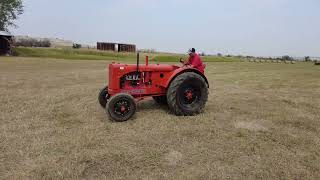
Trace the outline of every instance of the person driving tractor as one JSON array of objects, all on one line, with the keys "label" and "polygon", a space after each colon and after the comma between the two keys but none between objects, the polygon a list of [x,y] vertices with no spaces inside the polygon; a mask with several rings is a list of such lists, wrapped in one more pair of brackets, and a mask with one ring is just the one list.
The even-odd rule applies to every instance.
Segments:
[{"label": "person driving tractor", "polygon": [[204,74],[205,65],[200,57],[196,52],[195,48],[193,48],[188,51],[189,57],[188,61],[186,61],[181,58],[180,61],[182,63],[187,66],[191,66],[193,68],[197,69]]}]

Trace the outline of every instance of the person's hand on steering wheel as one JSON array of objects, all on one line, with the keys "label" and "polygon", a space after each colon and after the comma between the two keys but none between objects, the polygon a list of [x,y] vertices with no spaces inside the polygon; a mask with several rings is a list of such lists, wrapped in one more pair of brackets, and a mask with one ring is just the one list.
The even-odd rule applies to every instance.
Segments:
[{"label": "person's hand on steering wheel", "polygon": [[180,58],[180,63],[182,63],[182,67],[184,67],[188,66],[184,59],[182,58]]}]

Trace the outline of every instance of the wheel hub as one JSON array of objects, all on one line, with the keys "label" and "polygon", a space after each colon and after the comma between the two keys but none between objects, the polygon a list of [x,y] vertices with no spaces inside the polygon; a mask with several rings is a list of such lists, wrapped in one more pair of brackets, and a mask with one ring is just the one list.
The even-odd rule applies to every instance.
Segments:
[{"label": "wheel hub", "polygon": [[193,97],[193,92],[191,90],[187,90],[185,93],[185,97],[189,100],[191,100]]},{"label": "wheel hub", "polygon": [[183,92],[183,97],[182,95],[183,101],[186,104],[192,104],[197,98],[196,90],[194,88],[190,87],[186,88],[185,89]]},{"label": "wheel hub", "polygon": [[125,106],[121,106],[120,110],[121,112],[125,112],[126,110]]},{"label": "wheel hub", "polygon": [[130,103],[126,100],[122,100],[118,101],[116,104],[115,102],[114,112],[119,115],[122,116],[124,116],[129,113],[130,109],[130,105],[129,105]]}]

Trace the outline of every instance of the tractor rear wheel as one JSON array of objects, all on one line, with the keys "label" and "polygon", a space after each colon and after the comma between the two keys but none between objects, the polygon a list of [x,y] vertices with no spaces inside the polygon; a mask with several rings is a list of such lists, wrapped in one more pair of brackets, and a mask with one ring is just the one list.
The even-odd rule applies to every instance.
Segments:
[{"label": "tractor rear wheel", "polygon": [[199,114],[205,106],[208,98],[208,86],[204,78],[198,74],[191,72],[187,72],[177,76],[171,83],[167,92],[167,99],[170,110],[175,114],[179,116],[189,116]]},{"label": "tractor rear wheel", "polygon": [[111,97],[107,104],[106,110],[111,118],[112,118],[112,120],[119,122],[123,122],[128,120],[135,114],[136,108],[136,104],[134,99],[131,95],[123,93],[121,93]]},{"label": "tractor rear wheel", "polygon": [[158,104],[163,105],[167,105],[167,96],[165,95],[161,95],[163,96],[153,96],[153,98]]},{"label": "tractor rear wheel", "polygon": [[99,92],[98,100],[100,104],[103,108],[105,108],[108,100],[110,96],[109,97],[108,90],[108,86],[104,87],[106,88],[101,89],[100,94]]}]

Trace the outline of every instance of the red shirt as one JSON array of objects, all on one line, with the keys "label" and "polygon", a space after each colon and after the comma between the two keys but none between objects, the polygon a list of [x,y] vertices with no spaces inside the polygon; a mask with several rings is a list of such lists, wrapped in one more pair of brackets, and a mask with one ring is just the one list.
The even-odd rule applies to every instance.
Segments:
[{"label": "red shirt", "polygon": [[199,55],[197,54],[196,53],[193,57],[191,56],[190,56],[188,61],[187,63],[188,65],[192,65],[193,67],[197,69],[204,74],[205,65],[203,63]]}]

